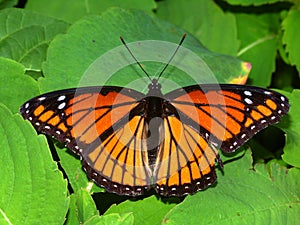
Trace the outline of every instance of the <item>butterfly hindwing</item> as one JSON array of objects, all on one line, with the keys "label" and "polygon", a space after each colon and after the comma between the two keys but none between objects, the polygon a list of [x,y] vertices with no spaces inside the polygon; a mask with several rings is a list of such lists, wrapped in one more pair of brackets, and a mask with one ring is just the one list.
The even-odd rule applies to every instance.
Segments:
[{"label": "butterfly hindwing", "polygon": [[171,196],[181,196],[193,193],[199,190],[202,190],[216,182],[215,162],[216,160],[221,164],[218,152],[214,147],[195,130],[186,124],[182,123],[179,118],[172,116],[174,117],[166,117],[164,120],[165,133],[164,131],[164,140],[158,154],[155,171],[156,177],[156,191],[162,195]]}]

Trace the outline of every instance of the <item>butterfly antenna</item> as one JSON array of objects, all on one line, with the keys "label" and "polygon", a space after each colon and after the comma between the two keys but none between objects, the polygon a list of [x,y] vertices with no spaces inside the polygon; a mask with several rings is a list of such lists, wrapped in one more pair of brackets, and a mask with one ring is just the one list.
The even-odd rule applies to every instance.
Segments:
[{"label": "butterfly antenna", "polygon": [[186,34],[184,34],[180,42],[175,50],[173,54],[169,60],[160,73],[157,79],[158,81],[159,79],[162,75],[166,69],[169,65],[170,63],[173,59],[179,49],[186,37]]},{"label": "butterfly antenna", "polygon": [[123,44],[126,48],[132,57],[138,65],[150,80],[152,83],[152,80],[150,76],[147,72],[143,67],[139,61],[138,61],[129,48],[126,43],[122,36],[120,36],[120,39]]}]

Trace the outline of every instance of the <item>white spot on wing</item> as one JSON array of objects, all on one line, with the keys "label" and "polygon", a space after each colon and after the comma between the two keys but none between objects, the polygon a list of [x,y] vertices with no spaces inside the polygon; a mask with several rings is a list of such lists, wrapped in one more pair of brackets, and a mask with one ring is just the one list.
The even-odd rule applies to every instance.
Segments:
[{"label": "white spot on wing", "polygon": [[244,91],[244,94],[247,96],[252,96],[252,93],[249,91]]},{"label": "white spot on wing", "polygon": [[252,100],[248,99],[250,98],[245,98],[244,100],[247,104],[251,105],[249,104],[253,104]]},{"label": "white spot on wing", "polygon": [[281,100],[284,101],[285,101],[285,97],[281,96]]},{"label": "white spot on wing", "polygon": [[45,97],[39,97],[38,100],[41,101],[45,100],[47,98]]},{"label": "white spot on wing", "polygon": [[264,91],[265,94],[270,95],[272,93],[269,91]]},{"label": "white spot on wing", "polygon": [[63,101],[58,107],[58,109],[63,109],[66,105],[65,101],[64,103]]},{"label": "white spot on wing", "polygon": [[59,97],[58,97],[57,101],[62,101],[67,97],[63,95]]},{"label": "white spot on wing", "polygon": [[29,107],[29,103],[27,102],[24,107],[27,109]]}]

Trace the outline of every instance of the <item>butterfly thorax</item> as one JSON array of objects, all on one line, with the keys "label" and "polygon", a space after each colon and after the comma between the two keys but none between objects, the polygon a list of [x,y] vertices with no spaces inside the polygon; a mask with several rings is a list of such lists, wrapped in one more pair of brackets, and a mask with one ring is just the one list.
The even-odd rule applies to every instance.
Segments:
[{"label": "butterfly thorax", "polygon": [[141,113],[145,120],[145,131],[147,142],[147,149],[148,155],[149,165],[154,165],[156,161],[159,150],[164,139],[164,118],[171,115],[166,115],[170,110],[167,108],[171,106],[170,105],[167,100],[163,97],[161,90],[161,86],[156,79],[153,79],[151,84],[148,85],[149,90],[147,95],[142,101]]}]

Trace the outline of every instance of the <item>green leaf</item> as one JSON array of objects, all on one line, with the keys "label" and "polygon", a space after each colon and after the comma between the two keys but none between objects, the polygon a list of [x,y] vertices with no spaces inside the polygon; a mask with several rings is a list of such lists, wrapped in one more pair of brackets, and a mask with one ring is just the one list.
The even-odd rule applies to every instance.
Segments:
[{"label": "green leaf", "polygon": [[147,225],[156,224],[160,224],[167,212],[175,206],[175,204],[173,203],[164,203],[161,199],[157,199],[155,196],[151,196],[142,200],[132,201],[128,200],[124,202],[117,205],[113,205],[106,211],[105,215],[112,213],[129,213],[129,212],[133,213],[135,220],[135,224],[142,224]]},{"label": "green leaf", "polygon": [[291,107],[289,112],[287,116],[282,119],[281,123],[276,126],[278,126],[283,129],[286,133],[286,144],[284,148],[284,154],[282,155],[282,159],[287,163],[293,166],[300,168],[300,153],[299,149],[300,143],[300,113],[299,115],[300,108],[299,104],[300,94],[300,90],[295,90],[291,93],[289,93],[281,91],[281,93],[285,94],[289,99]]},{"label": "green leaf", "polygon": [[287,16],[284,20],[282,24],[284,31],[283,38],[283,42],[286,46],[286,52],[288,53],[288,57],[292,65],[296,65],[298,72],[300,72],[300,45],[299,40],[300,32],[299,28],[300,20],[300,10],[298,9],[292,9],[294,10],[290,10]]},{"label": "green leaf", "polygon": [[103,0],[93,0],[89,1],[73,0],[67,0],[63,1],[59,0],[46,1],[46,2],[38,0],[30,0],[26,5],[26,9],[28,9],[42,13],[49,16],[58,18],[69,22],[73,22],[87,15],[94,14],[99,14],[107,9],[111,7],[120,7],[130,9],[137,9],[142,10],[146,12],[151,13],[154,8],[156,8],[156,4],[154,0],[129,0],[125,1],[121,0],[109,0],[111,1]]},{"label": "green leaf", "polygon": [[111,214],[99,217],[100,216],[95,216],[85,223],[85,225],[133,225],[134,218],[132,214],[130,213],[121,215],[114,213],[115,214]]},{"label": "green leaf", "polygon": [[96,206],[90,194],[85,190],[81,189],[70,196],[70,209],[69,209],[67,218],[66,225],[81,224],[83,224],[93,217],[98,216],[98,212],[96,208]]},{"label": "green leaf", "polygon": [[[44,66],[44,71],[45,77],[39,80],[42,92],[81,86],[100,85],[114,85],[127,87],[131,87],[140,91],[146,90],[148,81],[141,69],[134,65],[129,65],[135,63],[125,47],[121,43],[118,36],[123,35],[131,50],[135,55],[149,74],[156,77],[173,53],[184,31],[181,29],[163,21],[153,18],[142,12],[138,11],[129,11],[116,8],[107,11],[100,16],[90,16],[80,20],[71,27],[66,35],[58,36],[52,43],[48,50],[47,60]],[[204,48],[192,35],[188,35],[186,39],[168,68],[163,75],[161,81],[166,83],[163,90],[184,86],[197,83],[228,82],[235,78],[245,75],[244,65],[242,61],[229,56],[213,53]],[[168,85],[168,80],[176,83]]]},{"label": "green leaf", "polygon": [[0,102],[4,104],[13,112],[19,112],[20,105],[30,98],[35,96],[39,93],[36,82],[31,77],[24,75],[25,70],[24,66],[12,60],[0,57],[0,98]]},{"label": "green leaf", "polygon": [[210,50],[221,53],[233,55],[236,55],[240,43],[237,38],[237,34],[235,17],[229,12],[224,13],[218,5],[212,1],[202,0],[183,1],[179,0],[174,0],[170,1],[159,1],[158,3],[157,16],[180,26],[190,32],[201,41],[202,44]]},{"label": "green leaf", "polygon": [[23,64],[27,70],[36,71],[41,71],[41,64],[45,59],[48,46],[53,37],[60,33],[64,33],[69,26],[67,23],[35,13],[20,9],[12,8],[3,10],[0,13],[0,19],[1,23],[0,30],[0,56],[10,58]]},{"label": "green leaf", "polygon": [[[282,0],[224,0],[230,4],[235,5],[239,5],[248,6],[253,5],[257,6],[265,4],[270,4],[278,2],[282,2]],[[284,0],[287,1],[289,0]]]},{"label": "green leaf", "polygon": [[0,9],[3,9],[15,6],[16,4],[17,6],[18,0],[1,0],[0,3]]},{"label": "green leaf", "polygon": [[255,166],[254,170],[252,169],[250,152],[248,150],[244,157],[239,160],[226,165],[224,169],[225,176],[218,172],[218,183],[216,187],[207,189],[205,193],[199,192],[191,196],[187,196],[184,202],[176,206],[168,213],[164,219],[164,224],[259,224],[296,224],[300,219],[300,191],[299,187],[300,183],[300,170],[296,168],[288,170],[273,162],[270,166],[270,175],[264,164],[259,164]]},{"label": "green leaf", "polygon": [[66,225],[80,224],[91,225],[95,225],[97,224],[102,225],[108,224],[106,225],[116,224],[114,225],[123,224],[133,224],[133,213],[123,213],[121,214],[113,213],[101,216],[99,216],[96,206],[90,194],[85,190],[80,189],[70,196],[70,207],[67,218]]},{"label": "green leaf", "polygon": [[251,14],[236,14],[238,30],[239,37],[241,41],[241,47],[239,51],[238,56],[242,59],[251,63],[252,65],[252,69],[250,73],[248,83],[252,85],[260,86],[265,87],[270,85],[272,73],[275,71],[275,63],[277,48],[277,34],[280,28],[279,21],[279,15],[275,13],[266,13],[261,15]]},{"label": "green leaf", "polygon": [[1,183],[0,188],[0,205],[2,220],[5,218],[6,224],[62,224],[68,209],[67,188],[66,182],[63,178],[62,174],[58,169],[56,163],[53,162],[46,140],[44,136],[37,136],[33,128],[18,115],[12,115],[7,108],[0,104],[0,147],[1,151],[0,170]]},{"label": "green leaf", "polygon": [[72,188],[75,193],[79,191],[83,188],[92,193],[95,192],[103,192],[104,189],[97,186],[94,182],[89,180],[86,174],[83,170],[82,167],[81,162],[78,156],[77,156],[70,151],[65,148],[61,150],[61,144],[59,144],[60,147],[57,146],[59,145],[55,145],[56,150],[60,160],[60,163],[63,168],[65,173],[67,174],[68,180]]}]

